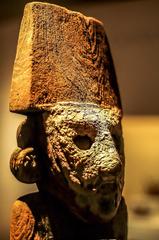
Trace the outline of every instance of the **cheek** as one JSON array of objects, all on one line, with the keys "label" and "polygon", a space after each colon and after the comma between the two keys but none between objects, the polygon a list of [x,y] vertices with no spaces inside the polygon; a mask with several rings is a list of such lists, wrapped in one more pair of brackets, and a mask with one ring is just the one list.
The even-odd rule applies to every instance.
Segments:
[{"label": "cheek", "polygon": [[75,146],[72,139],[75,135],[76,134],[72,131],[69,131],[69,133],[65,131],[61,131],[57,133],[56,129],[55,131],[54,129],[53,133],[48,135],[47,138],[47,154],[49,159],[49,163],[52,171],[53,171],[53,174],[58,173],[63,173],[64,175],[68,177],[69,176],[69,172],[75,167],[76,157],[76,155],[78,151]]}]

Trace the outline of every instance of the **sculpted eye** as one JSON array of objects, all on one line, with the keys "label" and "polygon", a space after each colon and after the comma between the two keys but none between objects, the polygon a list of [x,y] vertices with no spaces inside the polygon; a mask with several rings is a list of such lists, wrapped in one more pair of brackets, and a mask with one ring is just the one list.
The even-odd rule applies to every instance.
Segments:
[{"label": "sculpted eye", "polygon": [[73,141],[78,148],[82,150],[86,150],[90,149],[93,143],[92,139],[87,135],[81,136],[83,135],[77,135],[73,140]]},{"label": "sculpted eye", "polygon": [[71,127],[75,130],[75,135],[74,135],[72,140],[77,147],[82,150],[86,150],[90,149],[92,145],[95,141],[95,140],[97,133],[96,127],[92,124],[85,122],[81,122]]}]

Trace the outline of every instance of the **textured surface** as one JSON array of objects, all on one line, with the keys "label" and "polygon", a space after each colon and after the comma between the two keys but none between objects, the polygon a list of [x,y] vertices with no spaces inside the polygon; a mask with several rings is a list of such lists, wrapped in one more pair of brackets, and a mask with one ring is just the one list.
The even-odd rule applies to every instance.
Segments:
[{"label": "textured surface", "polygon": [[26,183],[33,183],[37,182],[40,178],[41,174],[40,167],[40,163],[38,157],[38,153],[36,139],[37,132],[36,131],[36,117],[30,116],[28,116],[19,126],[17,130],[17,144],[18,146],[12,154],[10,160],[10,167],[11,171],[16,178],[20,181]]},{"label": "textured surface", "polygon": [[23,20],[21,26],[13,74],[10,101],[10,110],[17,112],[34,111],[38,109],[40,104],[53,104],[59,101],[66,101],[89,102],[101,104],[103,106],[120,106],[120,102],[115,73],[108,44],[102,23],[92,18],[86,17],[79,13],[70,11],[64,8],[55,5],[42,3],[32,3],[26,5]]},{"label": "textured surface", "polygon": [[32,237],[34,229],[35,220],[31,211],[27,205],[27,204],[21,201],[17,200],[14,204],[12,210],[11,222],[10,229],[10,240],[19,240],[21,239],[26,240],[30,240]]},{"label": "textured surface", "polygon": [[26,121],[22,123],[18,129],[17,136],[18,144],[19,148],[13,153],[10,163],[11,171],[17,179],[23,182],[30,183],[37,182],[39,189],[52,193],[68,205],[70,209],[85,221],[94,221],[96,217],[100,221],[107,221],[112,218],[115,214],[119,205],[124,181],[124,165],[125,165],[123,144],[121,124],[121,111],[115,107],[111,109],[103,109],[94,104],[67,103],[59,103],[54,107],[40,108],[44,112],[41,117],[40,115],[31,119],[29,117]]},{"label": "textured surface", "polygon": [[59,103],[53,108],[45,109],[46,112],[43,115],[44,132],[46,133],[46,143],[42,145],[46,147],[45,151],[49,158],[50,178],[44,188],[47,188],[47,191],[52,192],[56,195],[61,195],[61,190],[57,190],[49,184],[52,180],[51,175],[57,181],[57,186],[61,184],[66,187],[63,193],[68,192],[67,188],[74,192],[74,201],[69,206],[70,197],[61,200],[67,202],[69,208],[74,210],[74,204],[77,214],[83,217],[84,221],[91,221],[85,213],[81,213],[86,209],[92,214],[103,221],[107,221],[115,215],[120,202],[124,179],[124,158],[122,132],[120,123],[121,119],[121,113],[117,108],[107,109],[102,109],[96,105],[69,103]]},{"label": "textured surface", "polygon": [[[17,136],[18,149],[13,153],[10,163],[11,171],[18,180],[28,183],[36,182],[39,189],[39,193],[26,196],[15,202],[12,213],[11,222],[11,233],[12,239],[34,239],[77,239],[78,233],[82,240],[86,233],[92,239],[111,238],[126,239],[126,208],[122,196],[122,192],[124,181],[124,167],[125,163],[121,124],[122,112],[115,74],[109,48],[102,24],[96,20],[51,4],[37,3],[31,3],[26,6],[19,39],[17,54],[14,67],[11,95],[10,110],[27,114],[27,119],[18,127]],[[41,113],[36,113],[37,109]]]},{"label": "textured surface", "polygon": [[19,127],[17,133],[18,148],[12,155],[10,163],[11,171],[17,179],[23,182],[30,183],[37,182],[40,191],[46,191],[56,196],[68,206],[71,211],[87,222],[102,221],[106,222],[112,218],[116,213],[120,202],[122,190],[124,182],[124,167],[125,163],[121,124],[121,112],[117,107],[104,109],[95,104],[87,104],[62,102],[53,107],[40,107],[43,113],[33,117],[28,117]]},{"label": "textured surface", "polygon": [[40,173],[39,162],[38,162],[36,154],[33,148],[31,146],[30,148],[20,149],[22,148],[17,148],[13,153],[11,156],[10,163],[10,168],[14,176],[20,181],[26,183],[33,183],[37,182],[40,178]]},{"label": "textured surface", "polygon": [[48,194],[43,195],[38,193],[34,193],[25,196],[16,201],[13,207],[12,217],[11,234],[11,240],[19,240],[21,239],[26,240],[30,239],[39,240],[69,240],[94,239],[98,240],[103,239],[109,239],[126,240],[127,232],[127,211],[124,200],[122,198],[118,211],[116,215],[109,223],[101,224],[88,224],[81,221],[69,212],[67,208],[62,205],[56,198],[52,199]]}]

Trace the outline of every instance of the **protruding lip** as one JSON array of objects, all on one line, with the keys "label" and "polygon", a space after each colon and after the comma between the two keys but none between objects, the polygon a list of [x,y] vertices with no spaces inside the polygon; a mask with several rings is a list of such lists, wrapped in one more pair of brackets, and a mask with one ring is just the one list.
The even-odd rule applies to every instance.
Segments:
[{"label": "protruding lip", "polygon": [[103,221],[106,222],[113,218],[116,213],[117,210],[119,205],[121,195],[118,178],[111,177],[113,178],[107,178],[107,181],[103,181],[100,179],[101,181],[96,182],[96,184],[92,181],[94,184],[91,183],[87,184],[81,193],[77,192],[77,205],[85,211],[85,209],[89,209],[89,213],[94,215],[98,217],[99,221]]}]

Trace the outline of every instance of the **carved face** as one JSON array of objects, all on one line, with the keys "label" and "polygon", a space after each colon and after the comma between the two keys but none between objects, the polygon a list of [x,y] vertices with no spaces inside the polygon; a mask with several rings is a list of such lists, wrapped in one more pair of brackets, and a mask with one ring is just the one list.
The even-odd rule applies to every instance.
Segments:
[{"label": "carved face", "polygon": [[[43,113],[43,124],[46,135],[47,147],[47,153],[49,160],[50,175],[49,182],[49,191],[52,192],[50,187],[51,185],[52,177],[58,179],[57,184],[68,186],[64,189],[70,189],[74,194],[74,202],[77,208],[81,209],[81,213],[86,209],[91,214],[96,216],[100,219],[106,221],[112,218],[116,212],[120,202],[124,179],[124,160],[123,143],[121,125],[121,116],[120,112],[117,108],[107,109],[101,109],[98,105],[92,104],[66,103],[59,103],[54,107],[50,108]],[[63,192],[63,201],[65,201],[65,192]],[[77,211],[80,216],[80,211]]]}]

